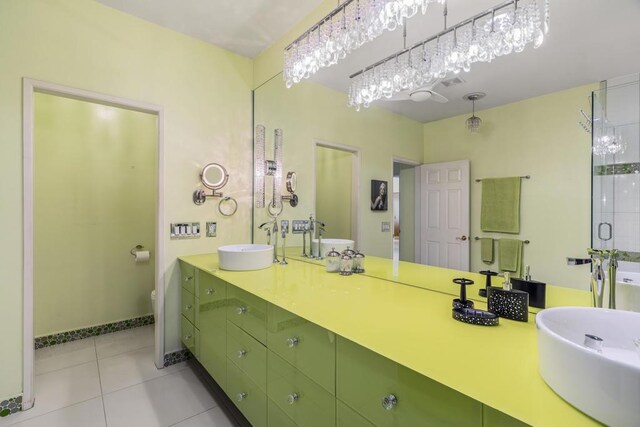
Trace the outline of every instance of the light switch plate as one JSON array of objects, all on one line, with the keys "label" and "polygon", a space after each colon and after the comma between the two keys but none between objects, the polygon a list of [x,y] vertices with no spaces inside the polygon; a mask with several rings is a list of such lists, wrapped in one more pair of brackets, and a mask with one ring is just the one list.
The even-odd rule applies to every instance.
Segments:
[{"label": "light switch plate", "polygon": [[292,223],[292,231],[291,229],[292,234],[303,234],[304,232],[309,230],[309,221],[307,220],[293,220]]},{"label": "light switch plate", "polygon": [[215,222],[206,222],[206,236],[209,237],[216,237],[217,231],[217,223]]},{"label": "light switch plate", "polygon": [[200,238],[200,222],[183,222],[179,223],[170,223],[170,239],[195,239]]},{"label": "light switch plate", "polygon": [[383,221],[381,224],[381,231],[384,232],[390,232],[391,230],[391,223],[387,221]]}]

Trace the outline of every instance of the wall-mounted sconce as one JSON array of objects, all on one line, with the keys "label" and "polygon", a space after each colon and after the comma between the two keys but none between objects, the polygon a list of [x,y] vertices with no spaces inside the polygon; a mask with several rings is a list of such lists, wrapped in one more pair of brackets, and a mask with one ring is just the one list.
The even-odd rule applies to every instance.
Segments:
[{"label": "wall-mounted sconce", "polygon": [[200,180],[205,187],[213,191],[208,195],[205,189],[198,189],[193,192],[193,202],[197,205],[201,205],[205,202],[207,198],[218,197],[223,197],[223,192],[217,192],[227,184],[229,177],[229,175],[226,170],[222,165],[215,163],[210,163],[203,168],[200,174]]},{"label": "wall-mounted sconce", "polygon": [[282,164],[283,148],[283,133],[282,129],[274,129],[274,160],[267,160],[265,157],[266,146],[265,137],[265,127],[262,125],[257,125],[255,138],[254,161],[255,168],[254,173],[254,178],[255,208],[265,208],[265,180],[267,176],[273,176],[272,197],[268,205],[269,216],[276,217],[282,212],[283,206],[283,201],[289,202],[292,207],[298,206],[298,197],[295,193],[296,181],[296,175],[294,171],[287,174],[287,191],[291,194],[284,196],[282,194],[282,188],[283,168]]}]

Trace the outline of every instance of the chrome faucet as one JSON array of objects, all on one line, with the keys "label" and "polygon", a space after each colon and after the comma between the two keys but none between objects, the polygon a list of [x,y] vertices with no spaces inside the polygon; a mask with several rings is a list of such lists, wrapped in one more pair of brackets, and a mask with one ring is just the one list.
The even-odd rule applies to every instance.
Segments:
[{"label": "chrome faucet", "polygon": [[269,228],[265,228],[270,225],[272,221],[268,221],[270,222],[266,222],[260,225],[258,228],[262,230],[266,230],[267,241],[267,245],[271,245],[271,231]]},{"label": "chrome faucet", "polygon": [[287,220],[282,220],[281,222],[282,244],[282,259],[280,262],[281,265],[287,265],[288,263],[286,260],[286,235],[288,234],[289,230],[289,221]]},{"label": "chrome faucet", "polygon": [[325,224],[321,222],[316,220],[316,222],[318,233],[318,253],[316,259],[321,260],[325,259],[324,258],[322,252],[322,232],[325,231]]},{"label": "chrome faucet", "polygon": [[[609,299],[608,308],[612,309],[616,309],[616,278],[618,265],[619,253],[617,249],[605,250],[601,250],[589,248],[588,253],[591,258],[580,259],[568,258],[567,261],[569,265],[592,264],[591,284],[590,285],[593,301],[593,307],[603,308],[604,293],[606,282],[609,284]],[[604,266],[605,260],[607,263],[607,275],[604,274]]]},{"label": "chrome faucet", "polygon": [[[278,263],[279,261],[277,254],[278,234],[278,230],[277,219],[266,222],[260,225],[258,229],[266,230],[267,236],[267,245],[271,245],[271,236],[274,236],[274,242],[273,246],[274,250],[274,258],[273,263]],[[270,229],[268,227],[272,225],[274,226]]]},{"label": "chrome faucet", "polygon": [[309,240],[309,258],[314,258],[313,249],[313,240],[315,233],[315,221],[312,215],[310,215],[308,224]]}]

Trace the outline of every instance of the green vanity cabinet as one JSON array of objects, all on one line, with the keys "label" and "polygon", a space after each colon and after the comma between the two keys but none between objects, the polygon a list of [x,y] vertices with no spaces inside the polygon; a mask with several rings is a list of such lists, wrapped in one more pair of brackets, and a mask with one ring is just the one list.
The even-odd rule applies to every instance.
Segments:
[{"label": "green vanity cabinet", "polygon": [[266,322],[267,302],[264,300],[234,286],[228,286],[228,295],[229,303],[227,309],[227,318],[243,330],[263,344],[266,344]]},{"label": "green vanity cabinet", "polygon": [[195,296],[190,292],[184,288],[182,288],[181,293],[181,314],[193,324],[195,325],[196,301]]},{"label": "green vanity cabinet", "polygon": [[298,425],[281,410],[272,400],[268,398],[267,409],[268,427],[298,427]]},{"label": "green vanity cabinet", "polygon": [[225,389],[226,393],[251,424],[254,427],[267,427],[267,398],[265,392],[231,361],[227,359],[227,386]]},{"label": "green vanity cabinet", "polygon": [[324,388],[335,396],[335,344],[336,338],[335,334],[302,318],[272,304],[268,304],[267,347]]},{"label": "green vanity cabinet", "polygon": [[336,400],[334,396],[269,349],[267,356],[268,361],[267,380],[267,393],[269,398],[290,418],[299,426],[310,427],[328,427],[335,426]]},{"label": "green vanity cabinet", "polygon": [[195,283],[197,290],[203,282],[207,286],[214,286],[216,291],[208,295],[204,294],[202,298],[195,298],[198,303],[196,317],[196,326],[200,331],[200,352],[199,361],[219,385],[225,390],[226,384],[226,331],[227,283],[203,271],[199,270],[196,276],[199,283]]},{"label": "green vanity cabinet", "polygon": [[200,331],[187,319],[183,315],[181,318],[181,340],[185,346],[194,356],[199,357],[199,352],[200,348],[199,343],[199,335]]},{"label": "green vanity cabinet", "polygon": [[190,293],[195,295],[195,291],[196,271],[195,267],[191,265],[184,262],[180,261],[179,266],[180,264],[180,280],[182,288],[187,289]]},{"label": "green vanity cabinet", "polygon": [[228,360],[234,364],[254,381],[259,386],[262,391],[266,392],[267,358],[267,350],[265,346],[231,322],[227,320],[227,344],[226,348]]},{"label": "green vanity cabinet", "polygon": [[364,417],[377,426],[416,426],[421,425],[482,427],[482,404],[457,392],[377,354],[346,339],[339,337],[337,345],[337,397]]},{"label": "green vanity cabinet", "polygon": [[522,422],[510,416],[485,405],[483,413],[483,427],[528,427],[528,424]]},{"label": "green vanity cabinet", "polygon": [[339,400],[337,400],[337,420],[336,427],[375,427],[374,425],[354,411],[345,404]]}]

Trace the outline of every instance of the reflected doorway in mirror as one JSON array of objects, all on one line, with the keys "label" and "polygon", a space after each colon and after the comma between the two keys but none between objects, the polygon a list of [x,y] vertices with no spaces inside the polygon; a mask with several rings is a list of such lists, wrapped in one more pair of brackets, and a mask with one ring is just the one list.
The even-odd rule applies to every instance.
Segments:
[{"label": "reflected doorway in mirror", "polygon": [[388,202],[387,201],[388,185],[387,181],[371,180],[371,211],[387,211]]}]

